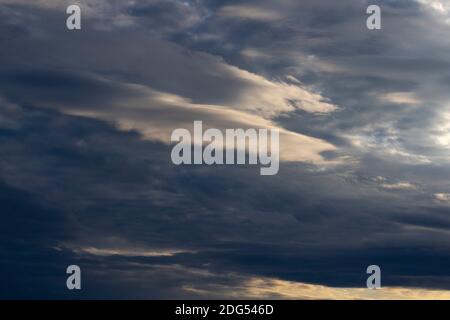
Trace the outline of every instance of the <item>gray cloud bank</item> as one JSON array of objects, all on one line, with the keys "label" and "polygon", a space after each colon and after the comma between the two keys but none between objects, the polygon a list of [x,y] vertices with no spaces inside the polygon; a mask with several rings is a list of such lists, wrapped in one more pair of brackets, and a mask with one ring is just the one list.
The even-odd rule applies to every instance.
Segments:
[{"label": "gray cloud bank", "polygon": [[[185,1],[80,1],[86,13],[80,33],[65,30],[65,1],[1,1],[0,6],[0,111],[2,226],[1,272],[7,275],[0,288],[0,297],[73,298],[176,298],[228,297],[236,287],[245,297],[305,296],[294,283],[320,285],[320,295],[335,295],[325,288],[364,288],[366,267],[372,263],[382,266],[384,286],[449,290],[450,167],[449,162],[449,45],[448,3],[441,0],[442,8],[427,1],[378,1],[383,9],[383,30],[376,32],[365,29],[365,1]],[[285,157],[277,177],[260,177],[255,167],[172,166],[166,138],[171,130],[200,119],[217,127],[241,126],[280,127],[285,134]],[[63,289],[66,265],[79,264],[83,270],[84,291],[74,294]],[[278,289],[267,292],[266,283],[276,284]]]}]

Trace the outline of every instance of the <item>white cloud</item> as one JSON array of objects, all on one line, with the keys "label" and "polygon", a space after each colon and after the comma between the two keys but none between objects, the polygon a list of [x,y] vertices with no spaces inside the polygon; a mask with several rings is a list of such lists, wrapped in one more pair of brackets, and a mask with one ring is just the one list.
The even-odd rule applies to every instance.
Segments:
[{"label": "white cloud", "polygon": [[241,51],[241,55],[249,59],[267,59],[271,58],[271,55],[260,50],[255,48],[246,48]]},{"label": "white cloud", "polygon": [[380,187],[387,189],[408,190],[413,190],[417,189],[417,186],[409,182],[403,181],[394,182],[390,182],[387,178],[380,176],[379,176],[375,178],[375,182],[377,182],[378,183]]},{"label": "white cloud", "polygon": [[252,20],[265,21],[269,22],[278,20],[283,17],[277,12],[273,10],[260,7],[261,6],[239,5],[230,5],[222,7],[218,12],[218,15],[225,18],[238,19],[245,19]]},{"label": "white cloud", "polygon": [[312,92],[299,86],[281,82],[269,81],[263,77],[232,66],[226,66],[230,71],[237,81],[242,81],[248,84],[248,90],[243,91],[237,96],[234,104],[234,108],[256,112],[267,118],[279,115],[281,113],[285,113],[300,109],[310,112],[327,113],[337,110],[336,106],[328,102],[324,97],[317,93]]},{"label": "white cloud", "polygon": [[390,92],[392,93],[388,93],[381,96],[381,99],[387,102],[398,104],[417,104],[421,103],[421,100],[412,92]]},{"label": "white cloud", "polygon": [[[352,144],[355,147],[364,152],[370,152],[386,159],[392,159],[400,163],[409,164],[430,164],[431,160],[425,155],[411,152],[405,149],[400,142],[400,133],[396,130],[392,124],[384,124],[382,128],[375,126],[368,126],[359,132],[355,134],[345,136]],[[375,133],[378,129],[383,131],[383,136],[376,136]]]},{"label": "white cloud", "polygon": [[390,189],[407,190],[412,190],[416,189],[416,186],[408,182],[397,182],[395,183],[384,183],[380,184],[381,187],[386,189]]},{"label": "white cloud", "polygon": [[441,203],[450,204],[450,193],[437,193],[433,195],[437,201]]},{"label": "white cloud", "polygon": [[177,254],[182,253],[192,252],[193,251],[170,249],[152,249],[130,248],[108,248],[86,247],[78,248],[72,250],[77,254],[85,253],[98,256],[114,256],[137,257],[135,256],[144,257],[154,257],[173,256]]},{"label": "white cloud", "polygon": [[448,25],[450,25],[450,1],[446,0],[415,0],[417,1],[423,5],[433,13],[443,17],[444,18],[444,22]]},{"label": "white cloud", "polygon": [[441,147],[448,148],[450,148],[450,114],[448,111],[447,113],[443,113],[438,120],[439,122],[436,126],[432,131],[433,136],[434,134],[436,144]]},{"label": "white cloud", "polygon": [[[293,132],[282,128],[270,120],[259,115],[241,111],[228,106],[196,104],[181,96],[158,91],[141,85],[121,84],[133,93],[130,97],[115,101],[106,108],[89,109],[68,105],[64,106],[62,110],[66,113],[81,116],[92,117],[116,123],[122,130],[137,130],[147,139],[160,141],[169,145],[172,131],[178,128],[184,128],[191,129],[195,120],[202,120],[205,127],[217,128],[223,130],[230,128],[240,128],[244,129],[253,128],[276,128],[280,130],[280,161],[293,161],[308,162],[318,164],[331,164],[320,155],[323,152],[337,149],[331,144],[322,140]],[[100,81],[111,82],[103,79]]]},{"label": "white cloud", "polygon": [[446,0],[416,0],[420,3],[424,5],[430,9],[438,13],[443,14],[448,14],[450,11],[450,1]]}]

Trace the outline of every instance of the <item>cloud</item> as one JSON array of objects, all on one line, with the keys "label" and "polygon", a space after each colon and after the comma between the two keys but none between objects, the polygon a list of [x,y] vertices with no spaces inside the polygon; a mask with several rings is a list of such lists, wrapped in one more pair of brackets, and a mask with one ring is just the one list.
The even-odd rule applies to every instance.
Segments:
[{"label": "cloud", "polygon": [[379,183],[380,187],[387,189],[409,190],[415,190],[417,187],[413,184],[412,183],[403,181],[399,182],[391,182],[387,181],[387,179],[383,177],[377,177],[375,180]]},{"label": "cloud", "polygon": [[186,287],[183,289],[205,297],[228,297],[236,299],[268,299],[284,299],[307,300],[317,299],[326,300],[450,300],[450,292],[443,290],[432,290],[408,288],[397,288],[385,287],[381,289],[373,290],[362,288],[336,288],[324,286],[267,278],[250,278],[235,286],[225,285],[214,285],[207,290],[197,289],[194,287]]},{"label": "cloud", "polygon": [[[18,297],[68,297],[62,286],[67,261],[81,263],[91,289],[79,294],[88,298],[174,298],[210,297],[215,291],[227,299],[234,289],[254,297],[368,297],[364,288],[367,264],[382,265],[384,290],[372,293],[376,298],[391,297],[441,294],[430,289],[449,289],[448,236],[450,225],[446,204],[449,174],[447,136],[449,46],[445,22],[413,1],[383,1],[383,32],[369,32],[365,26],[366,2],[309,0],[274,3],[262,0],[241,2],[247,9],[258,5],[259,11],[241,10],[238,18],[227,17],[233,10],[217,1],[87,1],[82,32],[67,32],[64,22],[65,3],[58,1],[1,1],[0,10],[0,140],[3,149],[0,164],[3,242],[8,246],[0,252],[7,280],[0,294]],[[203,120],[204,125],[219,128],[280,128],[282,135],[282,166],[279,175],[262,179],[254,168],[235,166],[174,166],[170,161],[169,135],[174,128],[191,127],[193,120]]]},{"label": "cloud", "polygon": [[[280,154],[281,160],[288,161],[302,161],[325,165],[326,161],[320,153],[336,149],[333,145],[324,141],[280,128],[277,124],[258,115],[236,110],[232,107],[228,106],[195,104],[188,99],[172,94],[161,92],[141,85],[116,82],[93,76],[48,73],[40,75],[36,73],[32,76],[25,75],[9,81],[5,86],[11,86],[11,90],[8,94],[15,94],[16,84],[28,88],[29,97],[17,96],[24,102],[28,102],[47,108],[53,108],[68,114],[95,118],[115,123],[123,130],[137,130],[147,139],[160,141],[169,144],[172,131],[178,128],[191,128],[195,120],[203,120],[205,126],[224,130],[228,128],[279,128],[280,132],[281,147]],[[85,91],[88,97],[85,102],[72,94],[74,87],[78,93]],[[53,94],[55,80],[61,84],[57,95]],[[36,81],[40,83],[39,87],[35,86]],[[320,103],[314,101],[314,94],[311,103]],[[66,80],[67,84],[62,85]]]},{"label": "cloud", "polygon": [[[375,145],[371,152],[385,153],[386,157],[398,156],[398,160],[408,162],[449,162],[433,132],[447,111],[449,98],[445,77],[440,70],[446,70],[449,64],[448,55],[443,53],[450,51],[449,43],[441,40],[448,38],[448,28],[443,19],[436,19],[435,15],[426,9],[426,4],[410,1],[395,2],[383,1],[383,29],[393,32],[369,32],[365,26],[364,19],[367,2],[327,3],[323,1],[306,1],[296,2],[286,1],[276,6],[276,10],[283,18],[275,24],[251,25],[244,21],[236,21],[232,24],[213,19],[202,22],[196,33],[220,30],[218,39],[205,42],[180,37],[182,44],[224,56],[238,66],[276,75],[281,78],[289,74],[317,88],[335,104],[339,106],[339,111],[321,121],[309,119],[304,115],[292,115],[289,120],[281,119],[280,123],[289,123],[291,127],[304,132],[307,125],[311,133],[338,139],[348,136],[350,132],[357,136],[366,135],[365,131],[376,130],[373,119],[384,127],[390,126],[386,133],[395,132],[395,137],[386,136],[386,140],[393,138],[397,141],[394,146]],[[224,42],[235,44],[226,49],[219,45]],[[270,8],[269,1],[262,1],[261,7]],[[246,52],[242,45],[252,50]],[[212,9],[220,10],[219,6]],[[258,58],[253,53],[259,53]],[[438,141],[445,140],[445,136]]]},{"label": "cloud", "polygon": [[[18,104],[29,104],[45,108],[50,108],[73,115],[85,116],[116,123],[122,129],[139,131],[147,139],[169,142],[171,132],[177,128],[190,127],[194,120],[204,120],[208,126],[221,129],[230,128],[281,128],[281,159],[287,161],[302,161],[324,164],[325,160],[321,153],[336,150],[333,145],[323,140],[285,129],[273,119],[279,116],[286,116],[297,110],[318,114],[326,114],[334,111],[338,108],[320,94],[297,83],[269,80],[262,76],[231,65],[208,54],[197,52],[187,52],[181,47],[134,30],[123,30],[113,35],[107,31],[96,30],[72,39],[63,46],[41,48],[38,52],[34,51],[35,60],[40,62],[40,67],[33,70],[22,70],[21,63],[29,50],[22,50],[24,56],[9,63],[0,78],[4,86],[2,93],[8,100]],[[47,58],[50,51],[64,58],[60,63],[60,71],[51,71],[49,66],[53,63]],[[51,25],[43,25],[49,36],[64,36],[54,32]],[[35,24],[40,26],[45,21],[30,20],[30,29]],[[35,45],[32,41],[19,44],[31,47]],[[116,62],[119,55],[121,61],[129,61],[124,65]],[[63,64],[72,65],[70,72]],[[72,52],[79,52],[76,60]],[[118,42],[125,42],[117,47]]]},{"label": "cloud", "polygon": [[442,1],[436,0],[417,0],[418,2],[422,4],[426,7],[436,12],[437,13],[444,15],[448,15],[450,11],[450,2],[446,0],[440,0]]},{"label": "cloud", "polygon": [[391,92],[393,93],[389,93],[382,96],[382,99],[386,101],[387,102],[398,104],[418,104],[422,102],[416,98],[414,94],[415,93],[407,92]]},{"label": "cloud", "polygon": [[382,187],[388,189],[392,189],[409,190],[417,188],[412,184],[408,182],[398,182],[396,183],[390,184],[384,183],[380,185]]},{"label": "cloud", "polygon": [[[349,287],[365,283],[364,266],[375,261],[390,271],[382,275],[386,286],[419,285],[434,288],[448,288],[444,279],[449,269],[445,261],[448,218],[444,213],[430,227],[430,216],[439,216],[426,201],[418,201],[416,194],[400,197],[394,192],[381,193],[362,183],[349,183],[342,175],[336,176],[333,171],[318,171],[312,166],[296,163],[285,164],[279,175],[262,181],[255,170],[236,167],[174,166],[167,160],[171,150],[167,145],[140,139],[138,133],[120,131],[104,122],[87,117],[72,116],[47,109],[17,106],[11,112],[2,107],[0,113],[17,125],[1,127],[1,141],[5,155],[2,159],[2,179],[8,186],[2,193],[7,199],[6,212],[17,212],[24,198],[35,199],[34,207],[21,210],[22,214],[7,215],[1,224],[9,231],[4,237],[16,242],[15,228],[26,217],[30,219],[29,228],[22,229],[33,241],[37,259],[46,257],[47,266],[41,266],[29,257],[26,250],[17,250],[17,246],[9,246],[3,253],[12,262],[5,267],[16,289],[9,294],[19,297],[66,297],[57,278],[42,287],[32,272],[20,275],[23,286],[13,271],[18,262],[27,266],[22,270],[37,270],[48,278],[62,270],[67,261],[80,263],[93,289],[81,293],[84,298],[127,297],[154,298],[168,297],[193,298],[195,293],[181,288],[192,288],[209,291],[201,284],[234,283],[233,273],[243,274],[247,277],[277,278],[282,280],[327,286]],[[28,212],[38,212],[39,221],[50,220],[45,223],[31,223],[36,219]],[[13,187],[19,189],[20,198],[5,191]],[[442,244],[441,253],[429,251],[436,243]],[[25,286],[33,288],[33,294],[26,295]],[[193,274],[208,274],[207,279]],[[48,213],[44,207],[56,208]],[[391,248],[390,243],[397,243],[397,248]],[[414,270],[405,261],[414,263]],[[336,272],[345,276],[335,278]]]},{"label": "cloud", "polygon": [[450,204],[450,194],[448,193],[437,193],[434,195],[436,200],[441,203],[448,204]]},{"label": "cloud", "polygon": [[220,8],[220,10],[216,13],[221,17],[232,19],[244,19],[260,21],[267,22],[272,22],[278,20],[282,18],[276,11],[260,7],[261,6],[239,5],[228,5]]},{"label": "cloud", "polygon": [[148,249],[138,249],[134,248],[130,249],[122,248],[106,248],[86,247],[73,249],[74,253],[79,254],[83,253],[98,256],[116,256],[133,257],[137,256],[142,257],[160,257],[173,256],[177,254],[191,251],[163,249],[162,250]]}]

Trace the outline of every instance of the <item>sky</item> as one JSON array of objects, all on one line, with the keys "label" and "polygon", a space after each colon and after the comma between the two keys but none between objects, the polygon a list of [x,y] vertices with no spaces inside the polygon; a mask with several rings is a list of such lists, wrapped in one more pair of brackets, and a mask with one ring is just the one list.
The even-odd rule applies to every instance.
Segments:
[{"label": "sky", "polygon": [[[103,0],[0,0],[0,299],[56,299],[284,299],[450,299],[450,0],[253,0],[149,0],[135,1]],[[174,165],[171,160],[171,132],[178,128],[190,128],[197,119],[209,128],[276,128],[280,130],[280,167],[277,175],[261,177],[258,167],[247,165]],[[82,271],[82,291],[66,289],[67,265],[79,265]],[[66,29],[66,7],[74,3],[81,7],[82,30]],[[373,3],[381,8],[381,30],[368,30],[366,8]],[[380,265],[382,289],[366,289],[368,265]]]}]

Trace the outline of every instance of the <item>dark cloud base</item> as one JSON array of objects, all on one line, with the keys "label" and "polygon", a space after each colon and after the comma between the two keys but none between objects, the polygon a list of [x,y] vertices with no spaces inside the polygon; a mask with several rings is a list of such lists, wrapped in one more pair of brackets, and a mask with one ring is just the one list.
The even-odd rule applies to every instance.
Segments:
[{"label": "dark cloud base", "polygon": [[[431,220],[415,218],[423,209],[413,212],[407,207],[395,214],[388,214],[394,205],[378,203],[393,200],[386,197],[382,200],[370,198],[347,201],[339,200],[339,187],[329,185],[342,183],[322,174],[302,173],[301,190],[284,185],[284,176],[266,181],[255,189],[249,178],[258,176],[257,170],[248,169],[190,168],[173,167],[164,159],[170,150],[166,146],[142,140],[138,134],[121,132],[108,125],[98,121],[62,115],[51,111],[26,107],[16,110],[21,116],[15,128],[3,129],[0,138],[5,153],[2,159],[2,266],[2,298],[118,298],[187,298],[196,296],[183,291],[183,286],[207,287],[214,284],[240,282],[246,277],[257,276],[340,287],[363,287],[366,279],[365,268],[374,262],[382,267],[384,286],[404,286],[448,289],[449,266],[448,251],[433,245],[443,240],[436,239],[427,244],[420,240],[408,241],[400,234],[394,242],[377,241],[378,234],[402,232],[402,228],[393,226],[392,221],[410,219],[412,225],[428,226]],[[145,246],[160,248],[180,247],[193,252],[164,257],[99,256],[73,251],[69,245],[92,246],[105,246],[105,239],[111,237],[127,239],[130,248]],[[83,274],[83,291],[74,293],[65,288],[65,268],[71,264],[81,265]],[[311,188],[323,189],[323,183],[336,192],[312,198]],[[222,275],[240,274],[242,278]],[[242,204],[237,207],[232,204],[236,201]],[[23,184],[22,179],[33,183]],[[441,222],[438,227],[447,229]]]}]

